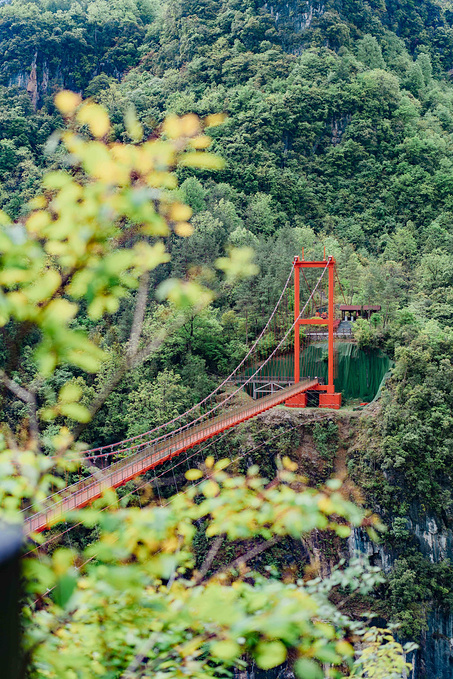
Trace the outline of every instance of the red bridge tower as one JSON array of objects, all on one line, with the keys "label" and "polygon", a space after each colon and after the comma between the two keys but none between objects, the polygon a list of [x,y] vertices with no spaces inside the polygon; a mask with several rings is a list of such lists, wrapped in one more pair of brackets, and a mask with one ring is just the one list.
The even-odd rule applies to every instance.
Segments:
[{"label": "red bridge tower", "polygon": [[[294,379],[296,383],[300,382],[300,325],[326,325],[328,332],[328,385],[316,385],[310,389],[319,391],[319,407],[339,409],[341,405],[341,393],[335,393],[334,376],[334,353],[335,349],[334,338],[335,311],[334,306],[335,274],[336,260],[330,256],[326,260],[324,255],[324,261],[307,261],[296,256],[294,260],[294,316],[295,320],[294,351]],[[300,318],[300,272],[301,268],[314,268],[327,269],[328,277],[328,299],[327,318]],[[287,400],[285,405],[293,407],[307,407],[307,394],[303,392]]]}]

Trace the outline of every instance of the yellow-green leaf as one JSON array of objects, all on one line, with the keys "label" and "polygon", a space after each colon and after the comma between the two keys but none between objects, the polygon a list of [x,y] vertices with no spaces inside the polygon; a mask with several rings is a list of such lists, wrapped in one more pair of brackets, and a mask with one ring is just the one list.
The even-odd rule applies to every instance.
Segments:
[{"label": "yellow-green leaf", "polygon": [[81,398],[82,394],[82,390],[80,385],[73,382],[68,382],[60,389],[59,396],[59,400],[62,402],[69,403],[77,401]]},{"label": "yellow-green leaf", "polygon": [[320,667],[313,661],[306,658],[301,658],[296,662],[295,667],[296,672],[297,676],[301,679],[324,679],[324,674]]},{"label": "yellow-green leaf", "polygon": [[232,282],[257,274],[259,270],[257,266],[252,261],[255,254],[253,249],[248,247],[242,248],[232,248],[229,253],[229,257],[223,257],[216,260],[216,267],[222,270],[226,273],[227,281]]},{"label": "yellow-green leaf", "polygon": [[86,407],[79,403],[64,403],[60,409],[62,414],[76,421],[81,422],[88,422],[91,418],[89,410]]},{"label": "yellow-green leaf", "polygon": [[224,169],[225,162],[222,158],[211,153],[205,153],[196,151],[194,152],[189,152],[181,155],[179,161],[180,165],[187,167],[191,167],[203,169],[216,170]]},{"label": "yellow-green leaf", "polygon": [[143,137],[144,132],[143,127],[137,118],[135,108],[131,105],[127,110],[124,119],[125,124],[127,132],[130,138],[137,142],[141,140]]},{"label": "yellow-green leaf", "polygon": [[78,121],[83,124],[87,124],[91,132],[95,137],[100,138],[104,137],[110,130],[110,122],[108,114],[105,108],[97,104],[90,102],[86,102],[80,108],[76,116]]},{"label": "yellow-green leaf", "polygon": [[274,641],[261,641],[257,646],[255,650],[255,659],[258,666],[262,669],[269,669],[277,666],[281,664],[285,661],[287,654],[287,650],[285,646],[281,641],[276,640]]},{"label": "yellow-green leaf", "polygon": [[202,471],[201,471],[197,469],[189,469],[185,474],[186,479],[189,480],[195,480],[200,479],[203,475]]},{"label": "yellow-green leaf", "polygon": [[133,247],[136,254],[136,264],[144,271],[154,269],[160,264],[170,261],[170,255],[165,250],[165,246],[163,242],[160,241],[153,245],[143,242],[138,243]]},{"label": "yellow-green leaf", "polygon": [[63,90],[58,93],[55,97],[55,105],[60,111],[63,115],[68,116],[72,115],[80,104],[81,103],[81,99],[80,95],[68,90]]},{"label": "yellow-green leaf", "polygon": [[211,643],[210,649],[213,656],[222,660],[227,661],[232,661],[241,655],[241,649],[238,643],[233,640],[222,640]]}]

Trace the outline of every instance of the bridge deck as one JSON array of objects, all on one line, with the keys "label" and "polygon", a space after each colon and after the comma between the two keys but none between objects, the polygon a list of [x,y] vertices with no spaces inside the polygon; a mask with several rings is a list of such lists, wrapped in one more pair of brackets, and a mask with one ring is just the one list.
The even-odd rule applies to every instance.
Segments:
[{"label": "bridge deck", "polygon": [[184,431],[151,442],[140,451],[123,459],[68,487],[59,495],[59,499],[42,512],[30,516],[25,523],[24,530],[27,535],[34,531],[39,532],[63,519],[65,513],[84,506],[100,496],[105,489],[118,487],[160,464],[216,435],[284,402],[289,398],[316,386],[318,379],[310,379],[299,382],[248,405],[229,409],[214,418],[196,425]]}]

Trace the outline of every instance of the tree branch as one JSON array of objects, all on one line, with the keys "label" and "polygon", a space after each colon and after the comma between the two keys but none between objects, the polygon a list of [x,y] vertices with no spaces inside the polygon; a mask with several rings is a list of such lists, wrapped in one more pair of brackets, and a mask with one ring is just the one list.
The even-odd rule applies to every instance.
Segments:
[{"label": "tree branch", "polygon": [[225,537],[224,535],[221,535],[216,538],[207,555],[197,576],[195,580],[196,584],[199,584],[203,580],[212,564],[221,546],[224,541]]},{"label": "tree branch", "polygon": [[226,572],[234,568],[238,568],[260,554],[273,546],[279,542],[282,538],[282,536],[275,536],[268,540],[260,543],[250,550],[250,551],[234,560],[233,562],[215,572],[212,577],[216,577],[221,574]]},{"label": "tree branch", "polygon": [[126,351],[126,355],[129,357],[135,356],[137,352],[140,337],[142,331],[148,294],[149,273],[147,271],[141,276],[139,289],[136,302],[133,321],[128,345]]},{"label": "tree branch", "polygon": [[16,396],[25,403],[30,404],[34,403],[35,401],[33,394],[29,391],[8,377],[4,371],[0,369],[0,379],[7,388]]},{"label": "tree branch", "polygon": [[0,381],[4,384],[6,388],[27,405],[30,417],[30,430],[38,446],[39,438],[39,427],[37,415],[36,392],[27,390],[10,378],[3,370],[0,370]]}]

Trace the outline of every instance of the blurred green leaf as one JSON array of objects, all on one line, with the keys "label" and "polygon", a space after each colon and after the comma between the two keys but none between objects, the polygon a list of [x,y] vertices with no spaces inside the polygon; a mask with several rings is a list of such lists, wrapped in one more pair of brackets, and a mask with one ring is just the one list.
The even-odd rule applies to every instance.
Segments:
[{"label": "blurred green leaf", "polygon": [[262,669],[270,669],[279,665],[285,661],[287,654],[287,650],[284,644],[280,641],[263,641],[255,648],[255,659],[258,666]]}]

